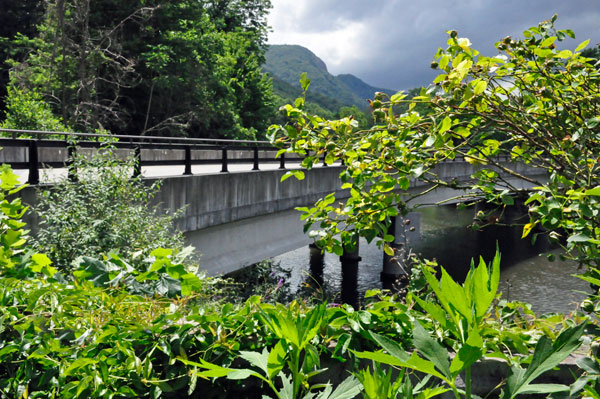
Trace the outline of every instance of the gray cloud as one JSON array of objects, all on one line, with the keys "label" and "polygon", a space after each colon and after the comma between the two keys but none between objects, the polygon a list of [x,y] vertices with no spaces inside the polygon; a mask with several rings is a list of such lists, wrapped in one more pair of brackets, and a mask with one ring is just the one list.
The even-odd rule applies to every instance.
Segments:
[{"label": "gray cloud", "polygon": [[274,30],[269,42],[305,45],[325,61],[332,73],[353,73],[372,85],[395,89],[405,89],[428,84],[436,74],[428,66],[437,48],[446,46],[446,30],[456,29],[461,37],[469,37],[475,48],[485,54],[495,54],[494,43],[508,35],[520,37],[524,30],[558,13],[557,27],[561,29],[571,28],[578,37],[566,46],[573,48],[588,37],[592,44],[600,42],[600,0],[507,0],[503,1],[481,0],[457,0],[453,2],[438,0],[423,0],[419,3],[405,0],[273,0],[274,9],[269,22]]}]

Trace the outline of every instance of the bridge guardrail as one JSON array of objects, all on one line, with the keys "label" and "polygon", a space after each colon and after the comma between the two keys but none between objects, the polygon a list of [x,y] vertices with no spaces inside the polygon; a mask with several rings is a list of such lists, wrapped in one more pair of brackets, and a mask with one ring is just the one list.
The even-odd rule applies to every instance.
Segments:
[{"label": "bridge guardrail", "polygon": [[[221,172],[225,173],[229,171],[229,165],[233,163],[252,163],[252,170],[260,170],[260,163],[279,163],[279,169],[286,169],[286,161],[302,161],[302,157],[295,154],[282,154],[277,160],[272,153],[280,150],[267,141],[238,140],[224,139],[173,137],[122,135],[25,130],[9,129],[0,129],[0,133],[6,136],[0,138],[0,147],[18,147],[27,149],[27,161],[5,161],[15,169],[29,169],[28,184],[39,184],[39,170],[45,167],[61,167],[70,168],[70,161],[77,150],[98,148],[109,143],[117,149],[132,150],[137,161],[133,176],[140,176],[142,166],[161,166],[184,165],[183,175],[192,175],[192,165],[221,165]],[[176,150],[183,151],[183,157],[158,160],[143,159],[142,150]],[[67,158],[62,161],[40,159],[40,148],[54,148],[67,149]],[[230,157],[234,151],[249,152],[253,155],[246,157]],[[207,158],[193,157],[194,153],[213,153]],[[462,157],[458,157],[449,162],[465,162]],[[498,157],[497,161],[508,162],[508,157]],[[320,158],[326,167],[324,153]],[[73,173],[69,173],[70,178],[76,178]],[[19,137],[27,134],[33,137]]]},{"label": "bridge guardrail", "polygon": [[[0,129],[0,133],[12,137],[0,137],[0,147],[21,148],[26,149],[26,160],[5,162],[15,169],[29,169],[28,184],[39,184],[39,170],[45,167],[70,167],[70,160],[78,149],[96,149],[109,143],[116,148],[133,151],[137,163],[134,172],[134,176],[140,175],[142,166],[155,166],[184,165],[184,175],[192,175],[192,165],[221,165],[221,172],[228,172],[229,165],[233,163],[252,163],[252,170],[260,170],[260,163],[279,163],[279,169],[286,169],[286,160],[302,160],[301,156],[286,159],[285,153],[276,160],[273,153],[280,149],[265,141],[237,140],[221,139],[123,135],[111,135],[91,133],[82,133],[5,129]],[[142,150],[178,150],[183,153],[183,157],[159,160],[148,160],[142,158]],[[67,150],[67,158],[62,161],[40,159],[40,152],[41,148],[58,148]],[[252,156],[233,157],[229,155],[234,151],[249,153]],[[204,158],[194,157],[192,153],[201,153],[211,152],[212,157]],[[25,135],[30,137],[21,137]]]}]

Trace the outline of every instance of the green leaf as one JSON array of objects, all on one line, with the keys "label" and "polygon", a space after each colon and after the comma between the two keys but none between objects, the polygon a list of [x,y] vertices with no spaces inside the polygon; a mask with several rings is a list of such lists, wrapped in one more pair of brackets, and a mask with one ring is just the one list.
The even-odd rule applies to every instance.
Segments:
[{"label": "green leaf", "polygon": [[600,279],[594,278],[593,277],[579,274],[575,275],[572,275],[575,277],[581,279],[599,287],[600,287]]},{"label": "green leaf", "polygon": [[268,363],[269,353],[265,347],[262,353],[251,351],[239,351],[239,357],[247,361],[252,365],[259,368],[267,375],[269,374],[268,367]]},{"label": "green leaf", "polygon": [[510,195],[502,195],[501,198],[501,200],[505,205],[510,206],[514,205],[514,198]]},{"label": "green leaf", "polygon": [[293,176],[297,179],[299,180],[303,180],[305,177],[305,175],[303,171],[299,170],[291,170],[287,172],[282,176],[280,181],[282,182]]},{"label": "green leaf", "polygon": [[467,74],[473,63],[471,60],[463,60],[455,68],[459,75],[459,79],[462,79]]},{"label": "green leaf", "polygon": [[476,95],[478,95],[484,92],[487,87],[487,82],[482,80],[477,80],[475,81],[474,82],[473,93]]},{"label": "green leaf", "polygon": [[526,389],[519,392],[522,394],[535,394],[552,393],[568,391],[570,386],[559,384],[529,384]]},{"label": "green leaf", "polygon": [[[531,382],[545,372],[555,367],[559,364],[575,350],[581,345],[580,339],[586,326],[584,322],[579,325],[567,328],[558,336],[554,342],[545,336],[541,337],[536,346],[531,362],[526,371],[518,366],[513,366],[509,375],[503,397],[504,399],[513,398],[522,393],[531,393],[535,386],[531,387]],[[538,389],[541,389],[545,386],[542,386]]]},{"label": "green leaf", "polygon": [[486,314],[496,296],[499,284],[500,272],[500,255],[497,251],[492,263],[491,268],[491,273],[488,274],[488,268],[483,259],[481,258],[478,267],[473,271],[472,276],[473,288],[471,293],[471,297],[474,304],[476,317],[481,318]]},{"label": "green leaf", "polygon": [[413,328],[413,345],[423,356],[434,364],[444,375],[448,380],[452,378],[450,370],[449,356],[448,352],[440,343],[433,339],[421,325],[417,321]]},{"label": "green leaf", "polygon": [[267,374],[270,379],[274,379],[277,374],[282,370],[285,364],[287,353],[283,340],[279,340],[277,344],[273,348],[270,352],[267,361]]},{"label": "green leaf", "polygon": [[587,242],[592,240],[592,238],[584,234],[579,233],[577,234],[571,235],[566,241],[570,243]]},{"label": "green leaf", "polygon": [[389,256],[394,256],[394,251],[392,247],[390,247],[386,242],[384,245],[384,252]]},{"label": "green leaf", "polygon": [[[364,351],[366,352],[357,352],[351,349],[350,352],[352,352],[355,356],[359,358],[371,360],[380,363],[400,367],[402,367],[407,363],[393,356],[380,352]],[[406,353],[406,361],[411,357]]]},{"label": "green leaf", "polygon": [[98,359],[86,358],[80,358],[75,360],[69,365],[69,367],[62,373],[65,377],[70,375],[75,371],[81,368],[85,367],[89,365],[98,363]]},{"label": "green leaf", "polygon": [[442,267],[442,275],[439,286],[441,292],[442,292],[448,307],[451,313],[459,312],[465,319],[469,320],[471,317],[471,309],[464,289],[452,279],[452,277]]},{"label": "green leaf", "polygon": [[586,190],[584,193],[584,195],[589,196],[600,196],[600,186],[598,186],[591,189]]},{"label": "green leaf", "polygon": [[230,369],[227,375],[227,379],[232,380],[244,380],[251,376],[258,377],[260,378],[260,375],[254,371],[249,369]]},{"label": "green leaf", "polygon": [[401,91],[391,96],[390,101],[395,104],[396,103],[400,102],[402,99],[406,98],[407,95],[402,91]]},{"label": "green leaf", "polygon": [[293,385],[290,377],[285,375],[281,372],[282,387],[278,393],[279,397],[279,399],[295,399],[293,389]]},{"label": "green leaf", "polygon": [[548,37],[550,38],[546,38],[540,45],[540,47],[547,47],[551,45],[556,41],[557,37]]},{"label": "green leaf", "polygon": [[[452,126],[452,120],[450,117],[446,116],[441,123],[439,128],[438,131],[441,134],[449,130]],[[430,145],[433,144],[432,142]]]},{"label": "green leaf", "polygon": [[384,336],[374,333],[370,333],[371,337],[385,350],[392,356],[399,360],[403,361],[407,361],[410,355],[396,342]]},{"label": "green leaf", "polygon": [[441,307],[434,303],[429,301],[425,301],[418,297],[415,297],[416,302],[422,307],[428,316],[432,318],[439,323],[445,329],[450,329],[456,332],[456,331],[452,326],[448,324],[447,314]]},{"label": "green leaf", "polygon": [[303,91],[307,91],[311,82],[311,80],[307,78],[307,73],[305,72],[304,71],[301,75],[299,82],[303,90]]},{"label": "green leaf", "polygon": [[478,330],[475,328],[470,331],[465,344],[461,346],[458,352],[452,361],[450,367],[450,371],[454,377],[477,361],[482,358],[484,342],[480,335]]},{"label": "green leaf", "polygon": [[343,382],[339,384],[333,392],[326,399],[351,399],[355,397],[363,390],[362,386],[358,380],[353,376],[348,376]]},{"label": "green leaf", "polygon": [[590,41],[589,39],[587,40],[586,40],[577,46],[577,47],[574,51],[574,52],[578,52],[582,50],[586,47],[587,47]]}]

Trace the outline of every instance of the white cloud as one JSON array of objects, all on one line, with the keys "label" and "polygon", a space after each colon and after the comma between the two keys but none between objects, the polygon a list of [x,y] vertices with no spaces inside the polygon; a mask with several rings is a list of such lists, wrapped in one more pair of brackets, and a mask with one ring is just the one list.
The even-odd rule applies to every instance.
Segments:
[{"label": "white cloud", "polygon": [[444,0],[424,0],[419,2],[404,0],[272,0],[274,8],[268,20],[273,29],[268,40],[273,44],[298,44],[308,48],[325,61],[332,73],[353,73],[372,85],[394,89],[410,88],[430,82],[435,75],[428,66],[437,48],[446,44],[446,30],[456,29],[461,37],[468,37],[473,43],[473,48],[490,55],[495,54],[494,42],[508,35],[519,36],[523,30],[558,13],[558,28],[572,28],[580,39],[572,47],[590,37],[592,43],[600,42],[600,6],[596,0],[528,0],[505,0],[501,2],[489,0],[457,0],[451,3]]},{"label": "white cloud", "polygon": [[308,2],[301,3],[285,0],[274,0],[274,8],[269,19],[270,24],[273,29],[269,36],[269,44],[298,44],[308,48],[319,57],[324,60],[331,72],[336,74],[347,72],[344,67],[365,57],[370,55],[360,38],[366,34],[369,27],[363,22],[340,17],[332,17],[327,25],[314,29],[312,24],[303,24],[304,18],[310,19],[312,9],[308,6]]}]

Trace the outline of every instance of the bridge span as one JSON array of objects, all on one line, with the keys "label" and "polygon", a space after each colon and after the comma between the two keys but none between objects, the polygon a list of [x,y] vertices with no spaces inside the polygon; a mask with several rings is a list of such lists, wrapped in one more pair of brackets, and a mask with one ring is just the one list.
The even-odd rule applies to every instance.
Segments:
[{"label": "bridge span", "polygon": [[[137,173],[143,173],[143,165],[164,169],[161,190],[153,200],[167,211],[185,210],[177,222],[189,244],[194,245],[201,256],[201,268],[209,275],[223,274],[309,244],[310,240],[303,232],[303,223],[295,207],[309,206],[334,191],[341,202],[349,196],[349,190],[342,190],[339,175],[344,167],[340,165],[316,167],[306,172],[304,180],[289,179],[280,182],[288,167],[298,167],[299,159],[273,160],[275,149],[264,143],[252,142],[247,146],[219,142],[211,144],[183,140],[174,144],[157,143],[157,138],[151,138],[154,142],[137,140],[126,142],[122,149],[134,153],[142,163]],[[48,160],[40,159],[40,147],[47,145],[44,156],[52,159],[53,166],[68,168],[67,150],[51,140],[11,139],[1,139],[0,144],[6,148],[0,152],[0,161],[11,163],[18,169],[27,170],[29,181]],[[465,182],[476,171],[476,167],[464,161],[458,160],[438,165],[438,173],[447,178]],[[458,194],[454,189],[435,189],[418,199],[419,203],[433,204],[454,197]],[[39,184],[39,178],[21,194],[26,203],[35,204],[35,189]],[[513,165],[520,173],[530,176],[540,172],[523,165]],[[425,189],[423,183],[414,181],[408,194]],[[72,147],[70,151],[95,147],[89,143]],[[173,175],[173,165],[179,165],[184,174]],[[37,230],[37,221],[33,218],[29,220],[33,231]],[[265,162],[270,162],[278,167],[265,169]],[[237,165],[235,172],[230,170],[230,163]],[[153,182],[157,177],[147,177],[148,183]],[[220,165],[221,171],[214,171],[214,165]],[[20,145],[23,149],[16,151],[10,151]],[[267,156],[256,155],[261,151]],[[396,235],[404,233],[396,230]],[[64,146],[70,145],[64,140]]]}]

